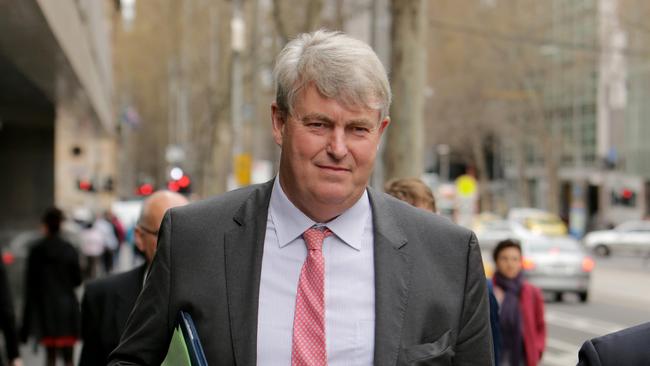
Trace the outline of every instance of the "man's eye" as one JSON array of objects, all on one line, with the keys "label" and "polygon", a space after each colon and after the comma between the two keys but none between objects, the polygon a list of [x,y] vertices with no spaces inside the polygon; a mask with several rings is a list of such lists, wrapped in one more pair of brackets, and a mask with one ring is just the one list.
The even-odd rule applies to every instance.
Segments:
[{"label": "man's eye", "polygon": [[365,127],[352,127],[352,131],[355,133],[359,134],[364,133],[368,133],[369,131],[369,129]]},{"label": "man's eye", "polygon": [[325,127],[325,124],[321,122],[312,122],[308,124],[309,127],[316,128],[321,128]]}]

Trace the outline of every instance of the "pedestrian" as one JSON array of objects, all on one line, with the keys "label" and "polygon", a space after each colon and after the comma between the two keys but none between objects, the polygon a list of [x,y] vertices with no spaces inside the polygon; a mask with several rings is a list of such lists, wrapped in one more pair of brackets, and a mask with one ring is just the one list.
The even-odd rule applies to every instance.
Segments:
[{"label": "pedestrian", "polygon": [[81,229],[79,233],[80,249],[83,258],[83,271],[84,279],[92,279],[98,276],[99,271],[99,267],[105,248],[105,238],[103,233],[95,223],[95,218],[93,214],[89,209],[81,208],[74,211],[74,218]]},{"label": "pedestrian", "polygon": [[35,243],[28,255],[26,284],[25,307],[23,318],[22,338],[24,342],[31,336],[46,348],[46,366],[55,366],[58,355],[62,357],[66,366],[73,366],[73,348],[79,336],[79,324],[80,318],[78,301],[74,291],[81,283],[81,273],[78,254],[75,248],[60,236],[60,227],[64,217],[62,211],[56,208],[46,210],[42,220],[45,235]]},{"label": "pedestrian", "polygon": [[[18,335],[16,329],[16,324],[13,300],[8,281],[6,269],[3,261],[0,259],[0,328],[4,336],[5,347],[6,355],[10,366],[19,366],[23,364],[20,358],[18,346]],[[0,364],[4,364],[1,360]]]},{"label": "pedestrian", "polygon": [[120,245],[126,240],[126,232],[124,226],[121,221],[111,210],[107,210],[105,216],[106,219],[110,222],[113,227],[114,233],[117,238]]},{"label": "pedestrian", "polygon": [[349,365],[397,365],[435,363],[439,365],[492,365],[486,282],[475,235],[443,218],[414,208],[368,186],[383,131],[388,127],[391,94],[387,74],[376,53],[366,44],[341,33],[322,30],[300,35],[283,48],[275,65],[276,99],[271,105],[272,136],[281,149],[278,175],[269,182],[232,191],[221,196],[168,210],[160,229],[157,251],[142,292],[129,318],[119,346],[110,356],[110,365],[158,365],[165,357],[179,310],[187,311],[193,319],[209,365]]},{"label": "pedestrian", "polygon": [[103,250],[101,256],[101,260],[103,264],[104,272],[107,274],[111,272],[113,268],[114,257],[119,247],[119,240],[115,232],[114,227],[105,214],[99,216],[95,221],[94,226],[101,234],[103,245]]},{"label": "pedestrian", "polygon": [[385,192],[391,195],[416,207],[436,213],[436,206],[434,196],[430,188],[419,178],[402,178],[391,180],[385,184]]},{"label": "pedestrian", "polygon": [[159,191],[154,193],[144,201],[141,213],[136,226],[135,237],[136,246],[146,255],[146,263],[126,272],[91,281],[86,285],[82,302],[82,337],[83,345],[79,362],[79,366],[85,366],[106,365],[110,353],[118,344],[127,319],[140,292],[145,279],[145,273],[154,256],[157,242],[157,236],[163,216],[167,209],[186,204],[187,200],[184,196],[178,193],[167,191]]},{"label": "pedestrian", "polygon": [[496,270],[493,277],[494,293],[500,307],[499,316],[502,346],[498,366],[534,366],[540,362],[545,348],[546,330],[543,297],[540,290],[525,280],[522,268],[522,253],[520,244],[513,240],[503,240],[497,244],[493,252],[493,258],[496,265]]},{"label": "pedestrian", "polygon": [[617,366],[621,365],[632,366],[645,366],[650,365],[650,321],[636,326],[585,341],[579,351],[579,360],[577,366]]}]

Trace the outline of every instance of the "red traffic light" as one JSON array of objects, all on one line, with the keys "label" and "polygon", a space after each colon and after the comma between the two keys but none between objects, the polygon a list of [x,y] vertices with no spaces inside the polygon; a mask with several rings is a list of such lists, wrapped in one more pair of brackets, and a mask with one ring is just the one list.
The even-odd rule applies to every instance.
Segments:
[{"label": "red traffic light", "polygon": [[625,188],[623,190],[621,195],[623,199],[630,199],[632,198],[634,193],[633,194],[632,190]]},{"label": "red traffic light", "polygon": [[186,188],[191,184],[191,180],[190,179],[187,175],[183,175],[177,182],[179,187],[182,188]]},{"label": "red traffic light", "polygon": [[170,191],[174,192],[178,192],[180,189],[180,187],[178,181],[170,181],[169,183],[168,181],[168,186],[167,186]]},{"label": "red traffic light", "polygon": [[139,195],[143,196],[147,196],[152,194],[154,189],[152,185],[148,183],[146,183],[139,186],[136,192]]},{"label": "red traffic light", "polygon": [[85,179],[81,179],[83,180],[78,180],[78,189],[82,190],[83,191],[88,191],[86,192],[94,191],[94,187],[92,181]]},{"label": "red traffic light", "polygon": [[168,181],[167,187],[170,191],[182,193],[188,193],[190,192],[191,180],[189,176],[187,175],[183,175],[178,179],[176,180],[172,180]]}]

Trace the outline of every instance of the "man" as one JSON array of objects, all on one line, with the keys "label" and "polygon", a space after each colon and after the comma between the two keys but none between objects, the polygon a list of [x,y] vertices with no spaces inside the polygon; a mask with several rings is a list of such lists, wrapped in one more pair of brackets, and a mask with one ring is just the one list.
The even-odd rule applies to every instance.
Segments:
[{"label": "man", "polygon": [[650,365],[650,328],[650,322],[635,326],[600,337],[585,341],[579,352],[579,359],[578,366],[605,366],[626,365],[633,366]]},{"label": "man", "polygon": [[110,353],[118,344],[127,319],[140,292],[143,284],[146,271],[153,259],[157,243],[157,234],[165,211],[170,208],[186,204],[187,200],[183,195],[168,191],[157,191],[143,202],[141,214],[135,229],[135,243],[138,249],[144,253],[146,262],[133,270],[90,282],[86,286],[82,306],[82,329],[83,347],[79,362],[80,366],[106,365]]},{"label": "man", "polygon": [[237,190],[209,200],[170,210],[165,216],[159,239],[159,248],[147,282],[131,316],[118,348],[110,355],[111,365],[155,365],[164,358],[179,309],[189,312],[194,319],[209,365],[389,365],[434,362],[441,365],[491,365],[491,346],[486,288],[479,249],[475,237],[468,231],[367,187],[382,134],[389,123],[390,89],[385,70],[370,47],[341,33],[319,31],[300,35],[282,50],[275,65],[276,101],[271,106],[273,138],[281,148],[279,175],[271,182]]}]

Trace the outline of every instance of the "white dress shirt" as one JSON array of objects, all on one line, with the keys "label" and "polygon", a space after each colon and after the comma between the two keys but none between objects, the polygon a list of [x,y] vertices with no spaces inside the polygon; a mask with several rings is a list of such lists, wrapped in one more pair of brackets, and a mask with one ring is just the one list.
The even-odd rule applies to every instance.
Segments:
[{"label": "white dress shirt", "polygon": [[[325,263],[325,315],[328,366],[351,365],[371,365],[373,361],[375,316],[374,256],[372,214],[367,192],[365,192],[358,202],[331,222],[324,223],[334,234],[324,239],[323,252]],[[259,299],[257,345],[257,365],[291,365],[291,359],[293,324],[296,295],[300,272],[307,255],[307,249],[301,234],[313,225],[319,225],[295,207],[285,194],[276,177],[270,201],[262,263]]]}]

